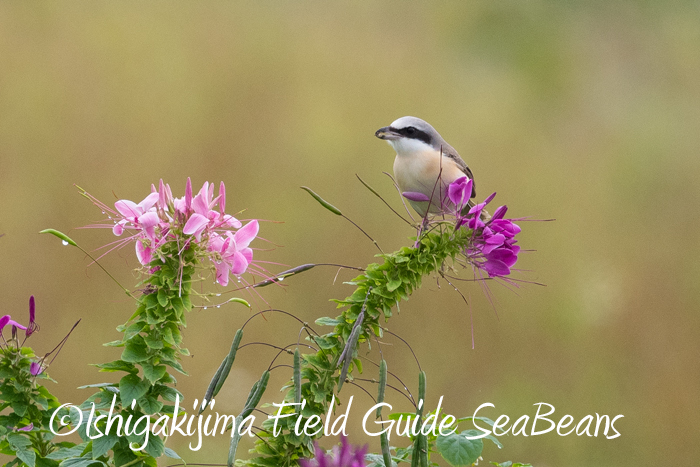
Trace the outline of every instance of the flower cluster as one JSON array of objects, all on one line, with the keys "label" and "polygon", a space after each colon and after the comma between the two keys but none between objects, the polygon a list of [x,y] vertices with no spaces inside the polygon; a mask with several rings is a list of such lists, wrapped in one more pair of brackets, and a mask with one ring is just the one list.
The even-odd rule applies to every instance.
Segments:
[{"label": "flower cluster", "polygon": [[113,224],[97,225],[93,227],[110,227],[116,236],[122,236],[126,230],[129,236],[113,244],[115,249],[134,241],[137,258],[142,265],[156,266],[150,263],[157,257],[163,260],[161,252],[166,243],[175,242],[178,252],[194,246],[200,247],[198,252],[210,258],[216,269],[216,281],[226,287],[231,274],[239,276],[245,272],[253,261],[253,251],[249,246],[252,240],[256,238],[259,228],[257,220],[251,220],[244,226],[241,221],[225,212],[226,199],[225,184],[221,182],[218,194],[215,198],[215,185],[205,182],[197,194],[193,195],[191,180],[188,177],[184,196],[179,198],[173,197],[171,188],[161,180],[158,189],[152,184],[151,193],[138,204],[129,200],[118,200],[114,206],[116,210],[110,208],[91,196],[85,193],[95,204],[108,214]]},{"label": "flower cluster", "polygon": [[507,206],[500,206],[490,218],[484,211],[485,206],[493,200],[496,194],[492,194],[481,203],[472,206],[465,215],[463,210],[468,203],[472,190],[472,180],[462,177],[451,184],[448,189],[448,196],[456,207],[457,229],[465,225],[474,232],[465,254],[472,264],[483,270],[491,277],[507,276],[517,261],[520,248],[516,243],[515,237],[522,229],[510,219],[503,219],[507,211]]},{"label": "flower cluster", "polygon": [[367,451],[367,446],[360,448],[354,448],[347,442],[347,438],[343,436],[341,446],[335,446],[332,450],[332,454],[328,455],[316,443],[314,459],[308,460],[300,460],[300,467],[365,467],[365,455]]},{"label": "flower cluster", "polygon": [[[1,338],[0,348],[9,348],[10,346],[18,348],[22,347],[24,342],[20,343],[17,339],[18,330],[23,330],[25,335],[25,340],[38,330],[38,326],[35,321],[35,298],[31,295],[29,303],[29,312],[30,318],[29,325],[25,326],[13,320],[10,315],[5,315],[0,318],[0,334]],[[32,361],[30,367],[30,372],[32,376],[36,376],[42,373],[44,369],[41,361]],[[3,333],[6,326],[11,326],[11,338],[6,340]]]}]

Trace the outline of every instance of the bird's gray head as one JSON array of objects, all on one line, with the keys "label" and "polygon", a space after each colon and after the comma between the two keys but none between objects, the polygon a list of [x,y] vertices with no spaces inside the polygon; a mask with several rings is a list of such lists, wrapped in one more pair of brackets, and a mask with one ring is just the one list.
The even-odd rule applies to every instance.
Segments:
[{"label": "bird's gray head", "polygon": [[381,128],[375,133],[375,136],[386,141],[401,155],[403,154],[408,155],[414,152],[433,149],[439,151],[441,146],[446,146],[446,143],[437,131],[428,123],[421,119],[415,117],[407,116],[395,120],[390,126]]}]

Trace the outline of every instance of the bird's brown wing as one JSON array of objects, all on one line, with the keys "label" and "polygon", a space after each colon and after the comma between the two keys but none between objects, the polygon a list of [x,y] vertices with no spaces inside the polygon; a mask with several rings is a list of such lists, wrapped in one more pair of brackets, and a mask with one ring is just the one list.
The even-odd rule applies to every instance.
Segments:
[{"label": "bird's brown wing", "polygon": [[465,162],[454,149],[450,146],[443,146],[442,151],[444,156],[449,158],[453,160],[467,177],[472,180],[472,191],[471,198],[476,197],[475,182],[474,177],[470,169]]}]

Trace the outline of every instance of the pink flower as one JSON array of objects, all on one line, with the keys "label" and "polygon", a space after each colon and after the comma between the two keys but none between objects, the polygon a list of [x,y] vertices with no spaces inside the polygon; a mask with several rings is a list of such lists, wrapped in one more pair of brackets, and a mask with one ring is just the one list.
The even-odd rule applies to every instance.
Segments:
[{"label": "pink flower", "polygon": [[28,337],[35,332],[38,331],[39,327],[35,321],[35,301],[34,296],[31,296],[29,303],[29,313],[30,317],[29,324],[25,331],[25,336]]},{"label": "pink flower", "polygon": [[[490,277],[496,277],[509,275],[518,258],[520,249],[514,237],[521,231],[520,227],[511,220],[503,218],[507,210],[507,206],[501,206],[495,212],[492,218],[486,223],[480,222],[484,226],[475,230],[472,239],[472,244],[466,255],[473,260],[475,265],[487,272]],[[472,214],[477,218],[479,218],[482,207]],[[474,218],[470,217],[467,225],[471,225]],[[486,202],[476,206],[488,204]]]},{"label": "pink flower", "polygon": [[6,325],[10,325],[25,331],[28,329],[24,326],[11,319],[10,315],[5,315],[0,318],[0,332],[3,332],[2,331]]},{"label": "pink flower", "polygon": [[332,451],[332,455],[327,455],[322,448],[315,444],[315,454],[313,460],[300,460],[300,467],[362,467],[366,466],[364,457],[367,451],[367,445],[361,448],[353,447],[347,442],[347,438],[343,436],[341,447],[335,446]]},{"label": "pink flower", "polygon": [[32,431],[34,427],[33,423],[29,423],[31,424],[22,428],[17,428],[16,430],[20,432],[27,432]]},{"label": "pink flower", "polygon": [[[232,227],[241,228],[241,223],[232,216],[224,214],[222,204],[225,205],[225,185],[221,182],[219,195],[214,199],[214,185],[205,182],[201,190],[194,198],[192,202],[192,207],[194,212],[188,220],[183,229],[184,235],[193,235],[199,241],[203,232],[208,228],[212,229],[220,227]],[[219,201],[219,212],[213,209]]]},{"label": "pink flower", "polygon": [[42,365],[40,363],[36,362],[32,362],[30,366],[30,373],[34,376],[36,376],[42,373],[44,369]]},{"label": "pink flower", "polygon": [[116,212],[90,195],[85,193],[104,212],[108,211],[113,224],[98,224],[93,227],[110,227],[115,235],[120,236],[127,230],[131,231],[131,236],[113,243],[112,249],[119,248],[130,242],[134,241],[137,258],[142,265],[148,265],[157,257],[163,258],[159,251],[166,244],[173,241],[177,246],[177,251],[196,247],[197,253],[215,260],[217,268],[217,280],[221,283],[227,283],[230,274],[239,275],[246,271],[252,261],[253,253],[248,244],[257,236],[258,228],[257,221],[250,222],[245,228],[237,218],[225,213],[226,197],[225,185],[221,181],[218,196],[214,196],[215,186],[206,181],[197,194],[193,196],[192,183],[188,177],[185,189],[185,195],[181,198],[174,198],[169,185],[160,180],[158,186],[151,185],[151,192],[144,200],[137,204],[129,200],[120,200],[115,203]]},{"label": "pink flower", "polygon": [[420,192],[404,192],[403,191],[402,196],[411,201],[422,202],[426,202],[430,200],[430,198],[426,195]]},{"label": "pink flower", "polygon": [[467,223],[468,227],[475,230],[484,227],[485,223],[481,220],[481,214],[485,206],[491,202],[495,197],[497,193],[494,192],[482,202],[472,207],[469,212],[469,219]]},{"label": "pink flower", "polygon": [[448,188],[448,198],[455,206],[457,212],[461,211],[463,207],[467,205],[471,197],[473,184],[473,181],[465,176],[459,178],[450,184]]},{"label": "pink flower", "polygon": [[227,286],[230,274],[236,275],[240,275],[244,273],[252,261],[253,257],[253,251],[249,247],[250,242],[257,236],[259,226],[257,221],[253,220],[234,233],[227,231],[225,235],[213,234],[210,243],[209,249],[213,252],[218,253],[219,259],[213,259],[215,263],[217,273],[215,278],[220,285]]}]

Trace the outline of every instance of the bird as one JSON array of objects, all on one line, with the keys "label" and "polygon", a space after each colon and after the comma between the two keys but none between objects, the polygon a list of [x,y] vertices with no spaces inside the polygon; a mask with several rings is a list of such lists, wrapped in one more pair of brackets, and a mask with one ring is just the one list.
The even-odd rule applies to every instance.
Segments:
[{"label": "bird", "polygon": [[[388,142],[396,152],[393,168],[395,180],[401,192],[408,195],[407,199],[413,208],[422,218],[427,219],[427,214],[440,214],[444,212],[444,200],[447,193],[447,187],[456,180],[465,176],[472,180],[472,192],[470,198],[474,198],[476,194],[474,178],[471,170],[455,149],[427,122],[417,117],[405,116],[376,131],[375,136]],[[469,200],[469,205],[474,206],[473,202]]]}]

